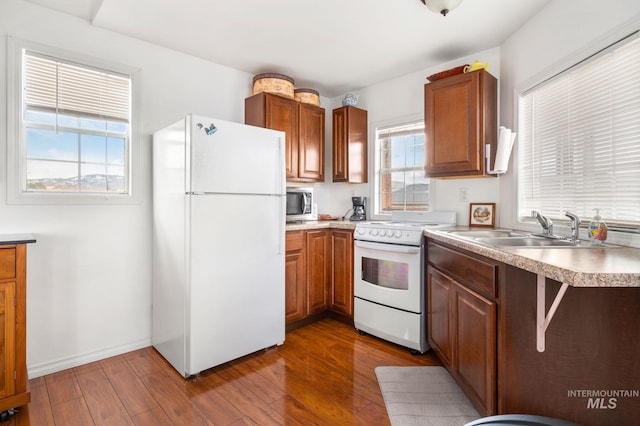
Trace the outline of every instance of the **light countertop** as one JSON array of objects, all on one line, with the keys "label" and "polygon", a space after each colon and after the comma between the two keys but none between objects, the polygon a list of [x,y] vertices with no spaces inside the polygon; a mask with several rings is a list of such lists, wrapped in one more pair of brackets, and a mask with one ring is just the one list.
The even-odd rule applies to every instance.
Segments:
[{"label": "light countertop", "polygon": [[[636,248],[610,245],[600,248],[552,248],[498,247],[488,246],[447,235],[436,230],[426,230],[425,235],[430,239],[446,243],[527,271],[542,275],[560,282],[565,282],[575,287],[640,287],[640,249]],[[458,229],[467,229],[460,226]]]},{"label": "light countertop", "polygon": [[[575,287],[640,287],[640,248],[609,245],[602,248],[554,248],[496,247],[484,245],[442,233],[437,230],[425,230],[425,236],[433,240],[443,242],[530,272],[543,275],[554,280],[567,283]],[[331,221],[313,221],[297,224],[286,224],[286,231],[322,229],[355,229],[357,222],[333,220]],[[456,227],[451,229],[464,230],[468,227]]]}]

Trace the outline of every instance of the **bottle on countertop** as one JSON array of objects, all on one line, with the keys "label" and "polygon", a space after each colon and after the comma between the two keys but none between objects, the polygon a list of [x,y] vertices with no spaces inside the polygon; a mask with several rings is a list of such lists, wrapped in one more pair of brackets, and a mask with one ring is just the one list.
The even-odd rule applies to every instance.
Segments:
[{"label": "bottle on countertop", "polygon": [[599,210],[601,209],[595,208],[596,213],[589,224],[589,232],[588,234],[591,244],[595,245],[604,246],[607,238],[607,226],[600,215]]}]

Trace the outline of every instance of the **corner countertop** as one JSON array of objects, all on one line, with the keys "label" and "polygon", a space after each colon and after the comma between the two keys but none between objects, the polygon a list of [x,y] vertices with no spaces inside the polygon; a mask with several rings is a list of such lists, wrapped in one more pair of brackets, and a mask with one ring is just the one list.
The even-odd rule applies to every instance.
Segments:
[{"label": "corner countertop", "polygon": [[356,225],[359,222],[353,222],[346,220],[328,220],[324,221],[307,221],[299,223],[286,223],[286,231],[310,230],[319,229],[343,229],[354,230]]},{"label": "corner countertop", "polygon": [[37,242],[33,234],[0,234],[0,245],[24,244]]},{"label": "corner countertop", "polygon": [[[496,247],[483,245],[467,239],[463,239],[448,235],[437,230],[425,230],[425,236],[430,239],[438,241],[526,270],[575,287],[640,287],[640,249],[636,248],[612,245],[601,248],[550,248]],[[469,228],[463,227],[450,228],[462,230]]]}]

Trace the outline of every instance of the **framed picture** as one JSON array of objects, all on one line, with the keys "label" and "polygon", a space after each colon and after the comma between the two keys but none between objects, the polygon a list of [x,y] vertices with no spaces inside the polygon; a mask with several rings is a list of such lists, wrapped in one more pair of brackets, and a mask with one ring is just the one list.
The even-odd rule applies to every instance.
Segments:
[{"label": "framed picture", "polygon": [[476,226],[493,227],[495,223],[495,203],[470,203],[469,226]]}]

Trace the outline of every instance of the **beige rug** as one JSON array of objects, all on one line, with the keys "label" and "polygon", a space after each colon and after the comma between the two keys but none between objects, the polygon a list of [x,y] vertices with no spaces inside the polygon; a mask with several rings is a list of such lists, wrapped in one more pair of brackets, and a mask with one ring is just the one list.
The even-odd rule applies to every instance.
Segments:
[{"label": "beige rug", "polygon": [[481,417],[444,367],[432,366],[390,367],[381,367],[375,369],[376,376],[384,399],[387,411],[393,426],[462,426],[469,422]]}]

